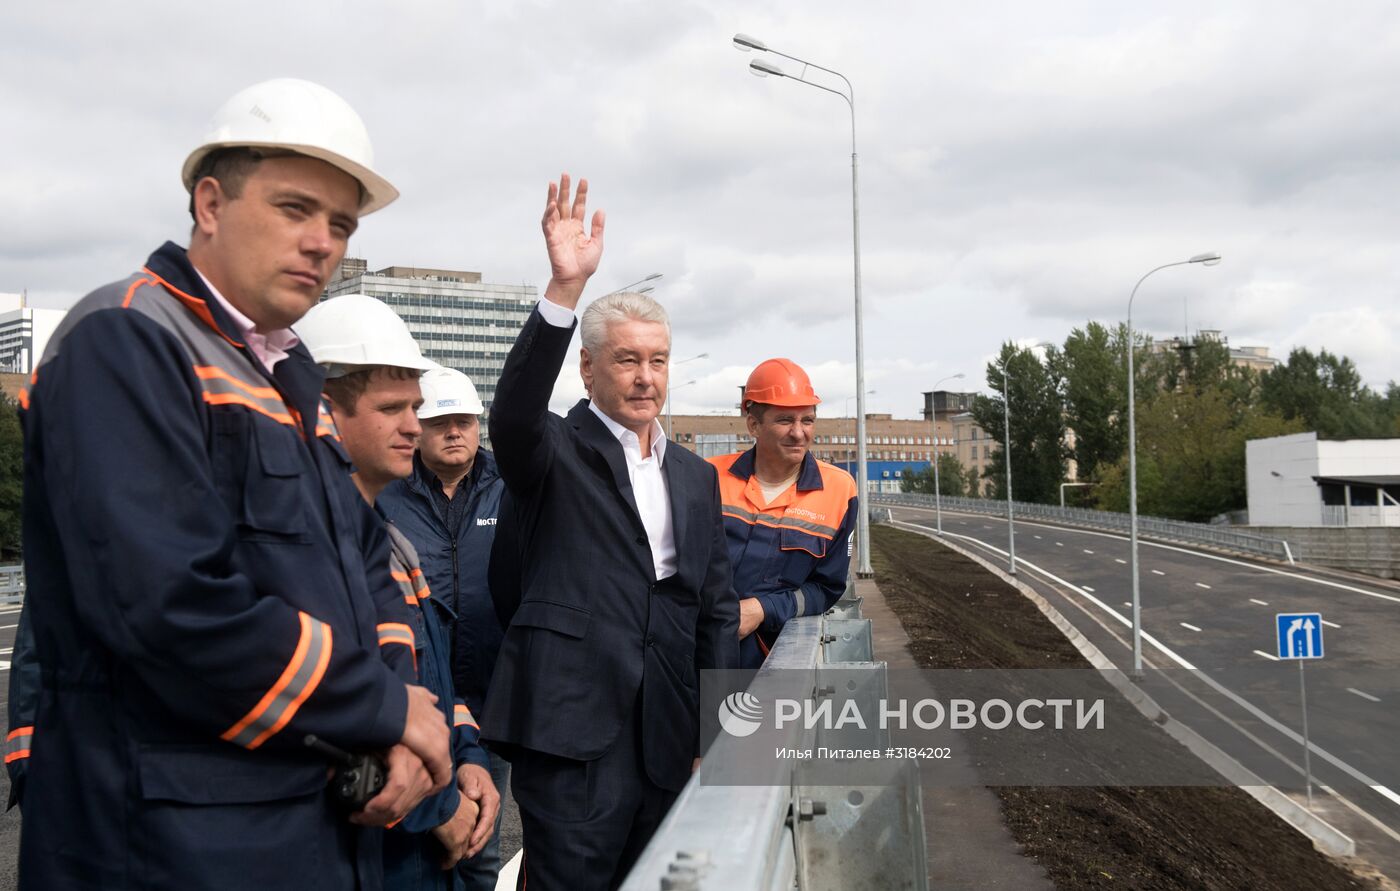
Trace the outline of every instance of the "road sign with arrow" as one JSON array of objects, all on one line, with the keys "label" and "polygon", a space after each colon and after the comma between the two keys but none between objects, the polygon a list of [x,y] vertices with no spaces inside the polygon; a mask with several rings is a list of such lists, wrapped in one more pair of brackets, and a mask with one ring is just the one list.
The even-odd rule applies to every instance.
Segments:
[{"label": "road sign with arrow", "polygon": [[1322,659],[1324,654],[1321,613],[1285,614],[1276,614],[1277,642],[1277,655],[1279,659]]}]

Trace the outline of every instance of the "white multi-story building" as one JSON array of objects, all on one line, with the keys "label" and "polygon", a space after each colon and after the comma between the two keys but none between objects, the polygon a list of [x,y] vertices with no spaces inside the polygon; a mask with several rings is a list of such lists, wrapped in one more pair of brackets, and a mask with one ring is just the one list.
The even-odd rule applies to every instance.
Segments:
[{"label": "white multi-story building", "polygon": [[326,299],[357,292],[383,300],[403,318],[426,356],[443,365],[461,371],[471,378],[488,411],[508,352],[538,299],[537,290],[533,285],[509,285],[484,283],[480,272],[395,266],[369,272],[365,260],[346,258],[326,292]]},{"label": "white multi-story building", "polygon": [[0,294],[0,372],[24,374],[29,374],[41,359],[48,340],[66,315],[66,310],[27,307],[22,294]]}]

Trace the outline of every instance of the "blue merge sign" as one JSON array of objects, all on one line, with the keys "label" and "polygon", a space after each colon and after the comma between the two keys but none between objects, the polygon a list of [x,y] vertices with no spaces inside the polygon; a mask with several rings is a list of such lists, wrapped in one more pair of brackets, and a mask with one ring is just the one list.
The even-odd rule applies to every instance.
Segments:
[{"label": "blue merge sign", "polygon": [[1324,656],[1321,613],[1307,613],[1289,614],[1281,613],[1276,615],[1277,637],[1277,656],[1281,659],[1320,659]]}]

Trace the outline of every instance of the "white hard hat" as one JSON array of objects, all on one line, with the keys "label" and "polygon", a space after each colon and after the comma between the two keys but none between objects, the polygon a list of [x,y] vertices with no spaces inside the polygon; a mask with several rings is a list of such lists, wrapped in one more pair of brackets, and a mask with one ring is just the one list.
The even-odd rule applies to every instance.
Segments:
[{"label": "white hard hat", "polygon": [[318,364],[326,366],[329,377],[343,376],[362,366],[389,366],[425,371],[437,365],[423,356],[405,322],[383,301],[361,294],[347,294],[319,302],[296,324],[294,330]]},{"label": "white hard hat", "polygon": [[187,191],[193,192],[195,172],[207,154],[217,149],[229,147],[261,147],[283,149],[325,161],[355,178],[363,188],[361,216],[387,206],[399,196],[399,191],[373,169],[373,149],[362,119],[341,97],[323,86],[304,80],[285,78],[261,82],[236,93],[216,112],[203,143],[190,154],[183,165],[182,178]]},{"label": "white hard hat", "polygon": [[419,420],[455,414],[478,415],[484,413],[484,407],[472,382],[466,375],[453,369],[440,366],[426,372],[420,379],[423,402],[418,411]]}]

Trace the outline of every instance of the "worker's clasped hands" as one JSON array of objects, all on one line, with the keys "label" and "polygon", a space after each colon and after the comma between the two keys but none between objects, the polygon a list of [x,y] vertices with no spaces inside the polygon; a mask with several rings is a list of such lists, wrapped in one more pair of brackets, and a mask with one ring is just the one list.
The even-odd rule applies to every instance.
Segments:
[{"label": "worker's clasped hands", "polygon": [[399,742],[386,752],[387,777],[384,789],[359,812],[350,817],[352,823],[370,826],[390,826],[401,820],[425,798],[441,790],[454,779],[451,761],[450,732],[442,712],[436,707],[437,697],[425,688],[417,685],[406,685],[408,696],[408,709],[404,732]]}]

